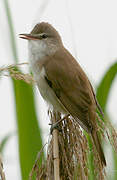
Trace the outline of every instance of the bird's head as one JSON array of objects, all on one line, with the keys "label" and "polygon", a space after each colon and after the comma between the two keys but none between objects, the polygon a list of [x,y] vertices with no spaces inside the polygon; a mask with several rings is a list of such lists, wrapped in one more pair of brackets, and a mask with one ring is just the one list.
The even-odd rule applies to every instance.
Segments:
[{"label": "bird's head", "polygon": [[45,51],[47,53],[51,51],[53,51],[60,47],[62,44],[61,38],[59,34],[53,26],[52,26],[48,23],[43,22],[38,24],[37,24],[29,34],[20,34],[20,38],[21,38],[25,39],[29,41],[29,45],[32,49],[34,52],[34,50],[38,51],[42,50],[40,51]]}]

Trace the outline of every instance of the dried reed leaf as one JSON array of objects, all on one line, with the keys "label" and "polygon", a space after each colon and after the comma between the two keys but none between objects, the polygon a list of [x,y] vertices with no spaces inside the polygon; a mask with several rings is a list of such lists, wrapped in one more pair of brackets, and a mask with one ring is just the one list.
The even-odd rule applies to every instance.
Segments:
[{"label": "dried reed leaf", "polygon": [[13,78],[17,80],[22,80],[27,83],[30,84],[36,83],[35,82],[33,78],[32,75],[28,74],[25,74],[18,70],[17,67],[21,67],[22,65],[26,65],[29,63],[21,63],[17,64],[14,64],[6,66],[0,68],[0,76],[8,76]]},{"label": "dried reed leaf", "polygon": [[117,132],[112,125],[110,121],[107,120],[106,123],[107,121],[107,126],[106,133],[111,145],[112,145],[113,148],[116,153],[117,153]]},{"label": "dried reed leaf", "polygon": [[[60,130],[58,134],[59,152],[60,172],[60,180],[88,180],[90,172],[88,161],[88,157],[90,153],[93,153],[94,157],[93,159],[95,180],[104,180],[106,175],[101,163],[100,160],[99,156],[93,143],[91,151],[89,148],[87,139],[81,128],[78,124],[71,116],[64,118],[64,121],[59,122],[59,128]],[[48,144],[47,154],[47,158],[40,169],[40,172],[39,179],[46,180],[54,180],[54,175],[53,146],[53,142],[51,137]]]},{"label": "dried reed leaf", "polygon": [[2,158],[0,154],[0,172],[1,180],[5,180],[5,174],[3,170],[3,167]]}]

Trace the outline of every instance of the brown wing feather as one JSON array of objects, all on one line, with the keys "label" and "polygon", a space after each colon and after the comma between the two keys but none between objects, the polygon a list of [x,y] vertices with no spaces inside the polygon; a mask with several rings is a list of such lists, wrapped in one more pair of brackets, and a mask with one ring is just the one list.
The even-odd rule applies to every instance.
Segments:
[{"label": "brown wing feather", "polygon": [[[54,92],[59,92],[59,97],[58,97],[61,102],[67,110],[74,118],[78,120],[79,124],[86,130],[90,132],[92,128],[92,124],[90,120],[89,119],[88,112],[90,107],[93,103],[96,104],[95,103],[89,82],[87,77],[79,65],[72,56],[66,49],[62,49],[61,53],[59,50],[55,55],[54,54],[50,61],[44,65],[46,72],[48,80],[51,81]],[[63,71],[65,67],[67,71]],[[94,111],[95,109],[95,105],[94,106]]]},{"label": "brown wing feather", "polygon": [[90,82],[89,81],[91,88],[94,98],[95,102],[98,109],[98,110],[103,117],[104,117],[104,114],[98,102],[95,94],[92,86]]}]

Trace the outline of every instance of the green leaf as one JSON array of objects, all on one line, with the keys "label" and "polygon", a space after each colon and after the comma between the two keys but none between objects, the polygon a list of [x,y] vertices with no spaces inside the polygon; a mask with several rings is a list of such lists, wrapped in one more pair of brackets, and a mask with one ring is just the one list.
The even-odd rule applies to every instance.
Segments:
[{"label": "green leaf", "polygon": [[112,149],[113,158],[113,162],[114,160],[113,165],[114,165],[113,168],[115,170],[111,171],[113,172],[113,180],[117,180],[117,155],[115,151],[113,150]]},{"label": "green leaf", "polygon": [[34,98],[32,86],[25,83],[26,82],[13,80],[14,84],[14,88],[16,104],[17,123],[18,127],[18,132],[19,146],[20,162],[22,177],[22,179],[27,180],[29,175],[29,173],[31,170],[35,161],[37,153],[41,149],[42,145],[41,131],[39,127],[38,126],[37,118],[35,110]]},{"label": "green leaf", "polygon": [[88,179],[90,180],[94,180],[95,179],[94,166],[94,160],[93,162],[94,158],[92,150],[92,146],[93,147],[90,135],[88,135],[85,131],[84,133],[87,139],[89,148],[88,155],[88,165],[89,171],[89,175]]},{"label": "green leaf", "polygon": [[115,62],[107,71],[103,77],[101,81],[98,86],[97,91],[97,98],[100,105],[103,111],[105,112],[108,100],[109,95],[112,85],[114,79],[115,79],[117,72],[117,62]]},{"label": "green leaf", "polygon": [[[97,93],[97,99],[102,108],[102,109],[105,113],[106,106],[108,101],[108,98],[112,84],[117,72],[117,62],[116,62],[110,67],[109,68],[103,77],[99,85],[98,84]],[[89,164],[90,175],[89,178],[90,180],[94,179],[94,171],[93,156],[91,153],[88,158]],[[87,136],[89,147],[90,148],[92,148],[92,144],[91,140],[89,136]],[[114,162],[116,166],[117,163],[115,162]],[[114,156],[115,158],[115,153]]]},{"label": "green leaf", "polygon": [[[98,101],[102,108],[105,113],[106,113],[106,109],[108,101],[109,94],[114,80],[117,74],[117,63],[116,61],[113,65],[112,63],[112,67],[111,65],[110,67],[103,77],[97,89],[97,97]],[[117,155],[114,151],[114,150],[112,151],[114,163],[114,170],[116,171],[113,171],[113,180],[116,180],[117,178],[117,172],[116,174],[117,166]]]},{"label": "green leaf", "polygon": [[[39,127],[37,118],[35,110],[35,106],[33,90],[32,86],[25,83],[25,82],[12,79],[13,85],[14,94],[15,100],[16,110],[17,124],[18,132],[19,152],[20,166],[21,168],[22,180],[28,180],[29,174],[32,168],[38,152],[41,148],[42,147],[42,143],[41,132]],[[17,63],[18,61],[18,56],[15,38],[14,32],[13,23],[11,16],[10,8],[7,0],[2,1],[4,2],[5,9],[8,21],[10,36],[11,49],[12,51],[14,62]]]},{"label": "green leaf", "polygon": [[10,37],[9,35],[10,39],[11,48],[14,60],[17,64],[18,60],[18,54],[16,45],[15,36],[13,22],[11,16],[10,8],[8,2],[8,0],[4,0],[3,3],[4,1],[5,11],[7,16],[9,28]]},{"label": "green leaf", "polygon": [[4,149],[8,141],[14,134],[15,133],[7,133],[9,134],[5,135],[1,141],[0,146],[0,153],[3,154]]}]

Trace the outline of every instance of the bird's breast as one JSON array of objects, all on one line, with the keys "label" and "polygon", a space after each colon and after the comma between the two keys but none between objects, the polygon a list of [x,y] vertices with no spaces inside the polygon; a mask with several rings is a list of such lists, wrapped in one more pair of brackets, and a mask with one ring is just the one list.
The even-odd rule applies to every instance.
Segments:
[{"label": "bird's breast", "polygon": [[41,95],[48,104],[51,109],[53,110],[54,109],[56,111],[58,111],[64,114],[68,114],[67,113],[63,106],[60,102],[53,90],[48,84],[45,77],[46,77],[46,73],[44,67],[42,67],[39,71],[33,68],[34,79],[36,80],[37,84],[39,90]]},{"label": "bird's breast", "polygon": [[[42,95],[42,96],[50,106],[51,107],[55,110],[56,110],[62,113],[66,114],[63,106],[59,101],[59,100],[51,87],[50,87],[45,78],[47,76],[43,63],[43,59],[45,58],[44,49],[45,48],[44,44],[40,44],[40,47],[38,50],[37,46],[39,47],[36,43],[31,42],[29,45],[29,58],[30,64],[34,77],[34,78],[36,82],[41,95]],[[43,46],[43,51],[42,49]]]}]

